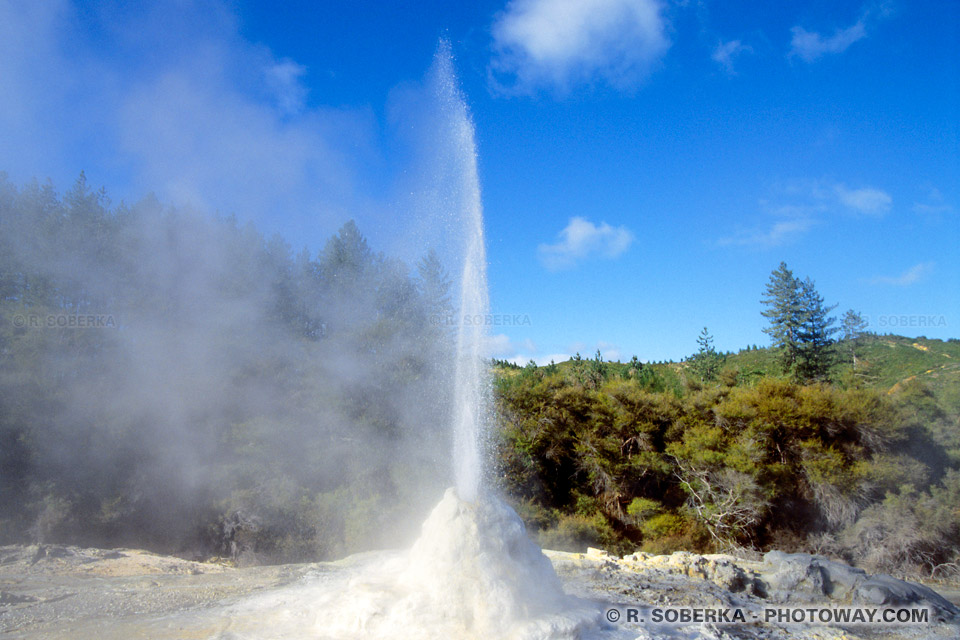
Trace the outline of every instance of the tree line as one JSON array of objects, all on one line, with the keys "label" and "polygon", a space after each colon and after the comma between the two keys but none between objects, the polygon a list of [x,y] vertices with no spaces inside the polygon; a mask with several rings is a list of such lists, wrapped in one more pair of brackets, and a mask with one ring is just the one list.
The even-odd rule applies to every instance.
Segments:
[{"label": "tree line", "polygon": [[[124,545],[269,562],[339,557],[351,551],[398,544],[396,537],[416,534],[415,520],[438,496],[447,477],[447,385],[453,345],[446,328],[429,319],[450,314],[449,280],[435,253],[429,252],[413,267],[372,249],[353,221],[344,224],[318,252],[295,251],[279,237],[264,237],[253,225],[164,206],[151,196],[133,205],[112,206],[104,190],[92,190],[83,176],[62,196],[49,184],[14,185],[0,174],[0,541],[64,542],[102,546]],[[69,318],[110,318],[102,327],[78,328]]]},{"label": "tree line", "polygon": [[[576,358],[559,366],[497,367],[497,403],[502,422],[498,451],[498,477],[544,546],[580,550],[590,544],[626,553],[639,549],[657,553],[678,550],[761,550],[773,548],[827,554],[874,570],[939,577],[957,574],[960,549],[960,419],[960,397],[955,384],[936,394],[914,377],[906,376],[891,389],[870,384],[890,347],[874,345],[861,314],[848,310],[839,326],[810,278],[798,279],[783,262],[772,273],[761,300],[772,347],[745,349],[746,360],[718,352],[706,327],[697,338],[698,351],[677,365],[624,364]],[[737,365],[770,353],[773,367],[750,371]]]}]

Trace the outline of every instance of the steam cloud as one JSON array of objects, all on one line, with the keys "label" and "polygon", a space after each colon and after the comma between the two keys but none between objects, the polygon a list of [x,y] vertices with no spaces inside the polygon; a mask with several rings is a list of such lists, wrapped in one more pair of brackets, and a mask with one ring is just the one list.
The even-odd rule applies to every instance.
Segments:
[{"label": "steam cloud", "polygon": [[[123,67],[106,68],[69,2],[39,3],[24,10],[0,0],[0,80],[13,90],[0,96],[0,134],[25,154],[1,153],[0,206],[0,540],[55,540],[94,545],[133,544],[167,550],[214,552],[275,561],[339,556],[363,548],[405,545],[452,477],[449,463],[452,344],[449,328],[432,320],[449,316],[458,293],[445,270],[463,257],[465,242],[451,193],[458,176],[437,171],[461,153],[449,131],[454,119],[436,97],[437,73],[396,92],[389,105],[390,125],[412,135],[392,142],[406,150],[405,178],[364,181],[354,171],[362,164],[382,168],[367,112],[316,107],[301,85],[304,67],[241,39],[235,18],[220,2],[179,2],[177,11],[95,8],[90,17],[102,30],[102,45],[129,51]],[[87,161],[122,184],[121,198],[156,190],[160,196],[115,206],[82,178],[64,195],[24,176],[77,174]],[[324,244],[302,250],[262,231],[294,232],[341,229]],[[46,326],[47,318],[110,316],[110,327],[82,330]],[[212,209],[235,211],[258,226],[209,213]],[[28,46],[23,33],[32,33],[39,46]]]}]

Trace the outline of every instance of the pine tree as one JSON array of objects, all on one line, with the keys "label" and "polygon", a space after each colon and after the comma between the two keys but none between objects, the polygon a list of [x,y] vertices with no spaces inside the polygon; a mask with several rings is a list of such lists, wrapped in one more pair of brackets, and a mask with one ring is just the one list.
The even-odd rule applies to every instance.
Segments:
[{"label": "pine tree", "polygon": [[800,347],[796,370],[796,377],[803,382],[828,380],[829,371],[834,361],[835,355],[833,347],[834,341],[832,337],[838,330],[834,325],[836,318],[828,315],[837,305],[825,306],[824,300],[816,290],[813,282],[807,277],[800,285],[802,308],[802,320],[800,334]]},{"label": "pine tree", "polygon": [[858,364],[857,349],[859,345],[860,339],[868,326],[868,322],[864,319],[860,313],[850,309],[845,312],[842,321],[842,339],[847,345],[851,353],[853,367],[856,369]]},{"label": "pine tree", "polygon": [[714,381],[718,376],[724,357],[716,351],[713,345],[713,338],[705,326],[697,339],[699,347],[698,352],[689,358],[693,372],[699,378],[701,383]]},{"label": "pine tree", "polygon": [[761,313],[770,320],[770,326],[762,330],[771,336],[772,345],[778,352],[778,359],[783,373],[790,374],[794,373],[800,350],[800,334],[803,321],[803,311],[799,281],[788,268],[785,262],[781,262],[777,270],[772,272],[761,302],[769,308]]},{"label": "pine tree", "polygon": [[778,352],[782,372],[801,382],[807,382],[827,380],[834,356],[832,335],[838,330],[834,327],[835,318],[828,315],[837,305],[825,306],[824,301],[809,278],[802,281],[793,275],[785,263],[781,262],[777,270],[772,272],[761,302],[769,307],[761,314],[770,320],[770,326],[762,330],[771,336],[773,346]]}]

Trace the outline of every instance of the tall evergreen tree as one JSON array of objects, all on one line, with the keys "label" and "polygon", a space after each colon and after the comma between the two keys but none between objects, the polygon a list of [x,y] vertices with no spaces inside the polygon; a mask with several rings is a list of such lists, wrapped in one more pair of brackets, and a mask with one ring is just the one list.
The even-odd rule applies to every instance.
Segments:
[{"label": "tall evergreen tree", "polygon": [[833,347],[834,341],[832,337],[838,330],[834,325],[836,318],[828,315],[837,305],[825,306],[824,299],[816,290],[813,280],[806,278],[800,285],[802,308],[802,320],[800,334],[800,348],[796,371],[796,377],[803,382],[828,380],[829,372],[835,356]]},{"label": "tall evergreen tree", "polygon": [[705,326],[697,339],[697,343],[699,347],[698,352],[689,358],[692,369],[695,375],[699,378],[701,383],[714,381],[718,376],[723,360],[723,355],[717,352],[713,345],[713,337]]},{"label": "tall evergreen tree", "polygon": [[762,330],[771,336],[772,346],[778,351],[778,359],[783,373],[793,374],[798,360],[800,349],[800,337],[803,320],[803,305],[799,282],[785,262],[781,262],[778,268],[772,272],[761,302],[768,307],[762,315],[770,320],[770,326]]},{"label": "tall evergreen tree", "polygon": [[834,327],[835,318],[828,315],[837,305],[825,306],[824,301],[809,278],[802,281],[791,272],[785,262],[781,262],[778,268],[772,272],[761,302],[769,307],[761,314],[771,322],[763,331],[771,336],[773,347],[778,350],[782,371],[800,382],[818,381],[827,379],[834,355],[832,335],[838,330]]},{"label": "tall evergreen tree", "polygon": [[856,369],[858,362],[858,353],[857,351],[861,337],[868,327],[868,323],[859,312],[850,309],[846,311],[842,319],[841,334],[843,340],[849,350],[851,356],[854,369]]},{"label": "tall evergreen tree", "polygon": [[434,323],[439,324],[447,322],[453,310],[450,298],[451,282],[435,250],[431,248],[428,252],[417,264],[417,273],[418,277],[417,286],[427,314]]}]

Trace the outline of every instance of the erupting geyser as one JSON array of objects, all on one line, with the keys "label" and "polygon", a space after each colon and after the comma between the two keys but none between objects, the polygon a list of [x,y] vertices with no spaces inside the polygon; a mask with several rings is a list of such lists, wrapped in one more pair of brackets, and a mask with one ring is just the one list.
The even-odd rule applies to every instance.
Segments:
[{"label": "erupting geyser", "polygon": [[384,568],[379,576],[365,576],[352,582],[350,592],[363,595],[363,605],[346,629],[367,637],[476,638],[580,638],[585,628],[595,626],[598,610],[565,595],[551,563],[527,535],[523,523],[516,513],[483,485],[482,445],[488,418],[490,380],[484,357],[485,326],[475,320],[487,316],[488,300],[482,209],[473,125],[456,83],[448,44],[442,43],[436,58],[432,77],[450,152],[439,154],[446,192],[442,198],[464,238],[455,375],[453,429],[456,488],[449,489],[423,525],[420,538],[398,566]]},{"label": "erupting geyser", "polygon": [[453,164],[443,169],[453,172],[454,179],[447,183],[451,193],[445,194],[444,203],[454,208],[453,215],[463,234],[463,261],[460,282],[460,320],[458,324],[454,387],[454,459],[457,491],[461,500],[472,501],[477,497],[482,479],[481,439],[488,419],[487,408],[489,404],[489,376],[483,361],[483,348],[486,335],[485,324],[474,320],[486,317],[489,306],[486,272],[486,257],[483,226],[483,216],[473,124],[457,87],[448,43],[443,42],[436,56],[433,81],[442,113],[448,120],[445,132],[449,135],[452,154],[443,156],[444,161]]},{"label": "erupting geyser", "polygon": [[566,596],[551,563],[528,537],[523,523],[514,511],[483,486],[482,444],[489,416],[490,378],[484,359],[485,324],[475,319],[486,317],[489,308],[482,209],[473,123],[457,86],[448,44],[442,42],[435,61],[433,81],[453,153],[442,157],[452,164],[444,169],[455,172],[444,201],[455,208],[454,215],[464,234],[464,251],[460,285],[460,301],[454,388],[454,456],[456,489],[449,489],[423,525],[422,534],[407,557],[407,566],[398,581],[410,593],[391,610],[408,612],[412,609],[446,613],[431,626],[434,633],[448,637],[506,638],[547,638],[578,637],[585,624],[592,624],[596,611],[581,608],[575,600]]},{"label": "erupting geyser", "polygon": [[569,640],[585,638],[601,627],[598,607],[565,594],[551,562],[527,535],[523,521],[483,483],[482,451],[489,414],[490,380],[483,352],[485,329],[483,322],[488,306],[482,212],[473,125],[454,78],[449,45],[442,43],[431,74],[443,147],[437,150],[436,176],[440,184],[440,203],[463,247],[453,412],[455,487],[448,490],[422,526],[421,534],[409,553],[351,558],[343,562],[359,564],[349,577],[336,582],[320,581],[302,590],[268,594],[259,602],[245,602],[246,610],[231,612],[230,637],[262,637],[248,632],[251,626],[260,632],[264,624],[257,611],[273,610],[271,637],[352,638]]}]

